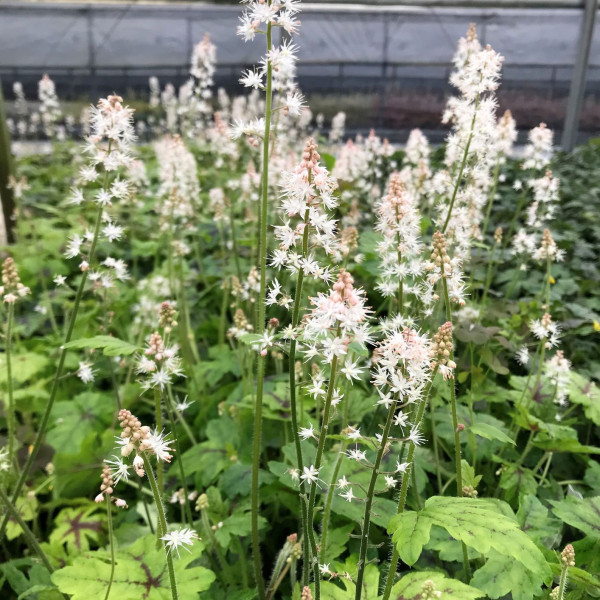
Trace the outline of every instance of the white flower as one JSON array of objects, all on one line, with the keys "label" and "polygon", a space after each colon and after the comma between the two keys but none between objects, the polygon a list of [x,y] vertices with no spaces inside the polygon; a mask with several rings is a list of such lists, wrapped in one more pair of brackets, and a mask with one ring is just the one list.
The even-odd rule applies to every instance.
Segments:
[{"label": "white flower", "polygon": [[520,364],[524,366],[528,364],[529,360],[530,360],[529,351],[527,347],[523,346],[517,351],[516,355],[516,359]]},{"label": "white flower", "polygon": [[418,425],[411,430],[411,431],[408,437],[408,441],[412,442],[415,446],[420,446],[424,441],[424,437],[419,430]]},{"label": "white flower", "polygon": [[399,473],[405,473],[410,465],[410,463],[401,463],[398,461],[397,460],[396,472]]},{"label": "white flower", "polygon": [[56,275],[53,280],[53,281],[57,287],[65,285],[66,281],[66,277],[62,275]]},{"label": "white flower", "polygon": [[399,411],[396,415],[394,419],[394,425],[401,426],[399,427],[404,427],[407,425],[408,419],[408,414],[406,414],[401,411]]},{"label": "white flower", "polygon": [[129,479],[129,466],[116,456],[113,456],[114,460],[105,460],[104,462],[111,467],[111,476],[114,482],[114,485],[117,485],[120,480],[123,479],[126,481]]},{"label": "white flower", "polygon": [[110,206],[111,204],[111,200],[112,196],[110,192],[104,189],[102,189],[97,193],[96,197],[96,201],[99,205],[104,206]]},{"label": "white flower", "polygon": [[391,476],[384,476],[385,481],[388,488],[393,488],[396,486],[397,482],[398,481]]},{"label": "white flower", "polygon": [[361,451],[357,449],[353,449],[355,450],[351,450],[347,451],[346,455],[351,459],[359,461],[366,460],[366,453],[365,451]]},{"label": "white flower", "polygon": [[246,87],[250,87],[255,89],[259,89],[263,87],[262,74],[256,71],[249,70],[244,73],[244,75],[239,81]]},{"label": "white flower", "polygon": [[361,428],[357,428],[349,427],[350,430],[347,435],[348,438],[353,440],[357,440],[361,438],[360,429]]},{"label": "white flower", "polygon": [[172,450],[170,446],[173,442],[170,440],[166,440],[164,432],[158,433],[155,429],[150,435],[148,440],[152,451],[156,456],[158,460],[161,460],[166,462],[170,462],[172,458]]},{"label": "white flower", "polygon": [[119,240],[123,234],[124,231],[122,227],[117,225],[113,223],[108,223],[103,229],[103,235],[107,238],[109,242],[113,242],[115,240]]},{"label": "white flower", "polygon": [[344,476],[338,480],[336,484],[338,488],[343,489],[344,489],[350,485],[350,484],[346,478],[346,476]]},{"label": "white flower", "polygon": [[311,423],[309,428],[300,428],[299,432],[299,436],[304,440],[306,440],[310,438],[316,438],[313,426]]},{"label": "white flower", "polygon": [[360,375],[363,371],[363,369],[358,367],[358,361],[354,362],[353,363],[350,359],[346,359],[344,367],[340,370],[346,377],[349,381],[353,379],[360,380]]},{"label": "white flower", "polygon": [[200,539],[195,531],[188,528],[173,531],[161,537],[164,542],[169,552],[175,550],[175,551],[179,557],[179,548],[182,548],[188,551],[191,551],[185,546],[192,546],[195,539]]},{"label": "white flower", "polygon": [[79,205],[84,201],[84,198],[82,190],[78,188],[73,188],[71,196],[68,203],[72,204]]},{"label": "white flower", "polygon": [[296,91],[292,94],[288,94],[286,100],[285,107],[290,115],[294,116],[298,116],[301,112],[304,105],[304,97],[300,92]]},{"label": "white flower", "polygon": [[188,401],[186,395],[186,398],[182,401],[178,402],[175,406],[176,410],[180,413],[182,413],[193,404],[193,401]]},{"label": "white flower", "polygon": [[342,494],[340,494],[340,496],[349,502],[350,502],[355,498],[352,488],[349,488],[347,492]]},{"label": "white flower", "polygon": [[80,378],[83,383],[89,383],[94,381],[94,371],[91,364],[86,362],[79,362],[79,367],[76,375]]},{"label": "white flower", "polygon": [[303,473],[300,477],[305,483],[316,484],[319,480],[318,476],[319,470],[314,467],[314,464],[309,467],[303,467]]},{"label": "white flower", "polygon": [[80,253],[82,244],[84,240],[77,234],[74,234],[69,240],[65,254],[66,258],[73,258],[77,257]]}]

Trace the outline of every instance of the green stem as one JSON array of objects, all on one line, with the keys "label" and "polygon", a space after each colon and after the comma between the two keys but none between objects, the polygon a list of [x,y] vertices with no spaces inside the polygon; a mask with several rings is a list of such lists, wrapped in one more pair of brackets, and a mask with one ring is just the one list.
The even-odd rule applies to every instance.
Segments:
[{"label": "green stem", "polygon": [[[399,514],[403,512],[405,507],[412,466],[416,445],[412,440],[409,444],[407,459],[408,466],[403,475],[398,503],[397,512]],[[399,556],[398,552],[395,546],[394,547],[385,588],[382,600],[389,600],[398,564]],[[434,380],[438,370],[437,365],[431,374],[431,378],[423,393],[423,400],[419,405],[415,419],[414,427],[418,427],[423,417],[425,409]]]},{"label": "green stem", "polygon": [[111,570],[108,584],[104,600],[108,600],[114,578],[115,566],[115,555],[113,535],[112,514],[112,509],[111,496],[108,494],[106,494],[107,517],[108,533],[111,557]]},{"label": "green stem", "polygon": [[434,412],[433,399],[430,403],[431,422],[433,450],[434,452],[434,458],[436,466],[436,475],[438,490],[438,492],[441,496],[442,484],[442,480],[440,463],[439,454],[438,441],[435,424],[434,417]]},{"label": "green stem", "polygon": [[[162,411],[161,392],[157,386],[154,390],[155,412],[155,426],[158,433],[162,432],[163,428],[162,419]],[[156,475],[158,487],[161,497],[163,496],[164,490],[163,472],[164,470],[162,462],[158,460],[157,465],[157,475]]]},{"label": "green stem", "polygon": [[172,404],[172,393],[169,385],[168,387],[168,395],[165,402],[170,423],[174,438],[174,443],[176,454],[176,461],[179,468],[182,488],[184,493],[184,504],[187,523],[190,528],[193,528],[193,518],[188,494],[185,471],[184,468],[178,438],[175,433],[175,428],[176,424]]},{"label": "green stem", "polygon": [[[254,424],[253,457],[251,491],[251,517],[253,560],[254,564],[255,580],[259,600],[266,600],[265,584],[262,569],[262,561],[260,553],[259,525],[258,521],[260,508],[259,495],[259,475],[262,429],[262,408],[264,385],[265,358],[261,354],[258,359],[257,378],[257,390],[254,411]],[[257,331],[263,332],[265,324],[266,267],[267,247],[269,159],[269,146],[271,119],[272,91],[272,63],[267,59],[265,126],[263,142],[263,152],[261,186],[261,198],[259,218],[260,232],[259,248],[260,268],[260,290],[258,299],[257,324]],[[267,28],[267,56],[272,48],[272,25],[269,21]]]},{"label": "green stem", "polygon": [[567,577],[568,567],[563,565],[560,578],[558,596],[558,600],[564,600],[564,595],[566,590],[567,582]]},{"label": "green stem", "polygon": [[368,544],[368,539],[371,515],[371,510],[375,493],[375,488],[381,463],[386,447],[396,408],[397,401],[393,401],[390,405],[385,425],[373,468],[367,493],[360,546],[358,565],[358,571],[356,585],[355,600],[360,600],[362,595],[364,575],[366,566],[366,556]]},{"label": "green stem", "polygon": [[[322,425],[319,435],[319,439],[314,467],[318,472],[320,468],[329,425],[331,403],[335,386],[335,382],[337,371],[338,357],[337,355],[332,359],[330,380],[325,403]],[[314,515],[317,481],[313,481],[311,485],[307,511],[307,518],[306,525],[313,555],[313,560],[317,561],[314,566],[315,588],[315,600],[320,600],[320,573],[318,561],[318,555],[314,533]]]},{"label": "green stem", "polygon": [[498,244],[494,242],[490,256],[486,278],[485,283],[484,290],[481,301],[482,308],[485,304],[492,279],[492,271],[495,252],[497,248]]},{"label": "green stem", "polygon": [[12,364],[12,359],[11,355],[12,349],[12,332],[14,317],[14,302],[9,303],[8,312],[6,336],[6,348],[5,352],[6,358],[7,382],[8,392],[7,417],[8,435],[8,445],[9,459],[14,465],[18,465],[14,452],[15,448],[15,431],[16,427],[15,410],[13,391]]},{"label": "green stem", "polygon": [[29,527],[22,518],[18,509],[14,503],[9,499],[2,486],[0,486],[0,500],[2,500],[2,504],[7,508],[7,520],[10,515],[14,519],[21,529],[28,544],[31,548],[38,556],[50,574],[54,573],[54,570],[49,561],[48,558],[39,544],[35,536]]},{"label": "green stem", "polygon": [[[297,412],[295,367],[297,342],[295,331],[298,325],[302,300],[302,293],[304,274],[304,270],[300,269],[297,278],[292,319],[292,327],[295,333],[290,343],[289,358],[290,413],[297,460],[297,468],[301,475],[303,471],[303,457],[299,434]],[[310,549],[306,526],[306,518],[305,503],[301,501],[301,509],[300,514],[302,534],[303,560],[303,586],[309,585],[309,575]],[[307,207],[304,217],[304,229],[302,241],[302,257],[306,257],[308,252],[309,218],[309,210]],[[300,493],[305,493],[304,484],[301,482]]]},{"label": "green stem", "polygon": [[497,160],[494,172],[493,184],[490,192],[486,214],[484,222],[481,233],[483,241],[485,241],[485,238],[493,204],[494,202],[499,178],[500,162],[500,156]]},{"label": "green stem", "polygon": [[[12,502],[16,502],[41,447],[48,425],[53,406],[58,390],[59,383],[62,377],[66,358],[67,350],[64,346],[71,340],[87,277],[88,271],[84,270],[81,279],[76,295],[73,309],[70,317],[64,342],[59,358],[56,372],[52,384],[51,390],[34,443],[25,465],[17,482],[11,498]],[[98,210],[88,262],[91,266],[93,261],[102,220],[103,208],[101,205]],[[0,539],[3,538],[9,516],[5,516],[0,526]]]},{"label": "green stem", "polygon": [[227,562],[218,541],[215,536],[206,510],[202,510],[201,515],[201,519],[205,530],[217,559],[224,581],[228,584],[233,584],[235,578],[230,566]]},{"label": "green stem", "polygon": [[[320,561],[323,565],[326,559],[326,555],[328,532],[329,523],[334,492],[336,483],[346,451],[347,443],[344,443],[336,461],[333,473],[328,488],[326,500],[324,509],[322,525],[322,532],[320,554]],[[346,428],[343,426],[342,430]]]},{"label": "green stem", "polygon": [[[452,378],[450,386],[451,408],[454,436],[455,456],[457,487],[457,497],[463,496],[460,434],[458,426],[456,394],[454,380]],[[446,320],[451,323],[451,310],[446,277],[442,277],[443,289],[446,312]],[[463,563],[466,577],[468,582],[470,578],[470,567],[466,545],[462,541]],[[453,349],[451,349],[449,359],[452,362],[454,358]]]},{"label": "green stem", "polygon": [[[161,538],[167,533],[167,526],[164,508],[152,467],[146,453],[141,453],[144,462],[144,466],[153,495],[158,514],[158,537]],[[172,600],[178,600],[177,586],[172,556],[168,549],[164,540],[160,540],[165,552],[168,572],[169,576]]]}]

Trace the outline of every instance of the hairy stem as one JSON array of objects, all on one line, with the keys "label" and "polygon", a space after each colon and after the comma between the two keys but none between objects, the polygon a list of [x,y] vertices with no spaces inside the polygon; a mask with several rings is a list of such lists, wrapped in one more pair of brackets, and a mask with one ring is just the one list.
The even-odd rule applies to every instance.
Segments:
[{"label": "hairy stem", "polygon": [[[144,462],[144,466],[146,473],[153,495],[158,514],[158,536],[161,538],[167,533],[167,524],[163,505],[156,479],[149,460],[145,452],[141,453]],[[162,546],[165,552],[170,584],[172,600],[178,600],[177,586],[172,556],[167,547],[165,542],[161,539]]]},{"label": "hairy stem", "polygon": [[[403,512],[405,507],[412,466],[416,445],[412,440],[409,444],[407,459],[408,466],[403,475],[399,497],[397,511],[398,514]],[[425,410],[434,380],[438,370],[437,365],[431,374],[431,378],[424,390],[423,395],[423,400],[419,405],[415,419],[414,427],[419,427]],[[395,547],[394,547],[385,588],[383,596],[383,600],[388,600],[390,596],[399,559],[399,555]]]},{"label": "hairy stem", "polygon": [[[254,411],[254,428],[251,496],[251,518],[252,540],[255,581],[259,600],[265,600],[266,593],[262,567],[258,522],[260,508],[259,493],[259,474],[262,431],[262,408],[266,357],[261,353],[258,358],[257,379],[257,390]],[[272,64],[267,58],[266,101],[261,186],[261,198],[259,219],[260,229],[259,251],[260,269],[260,289],[258,301],[257,326],[257,331],[263,331],[265,323],[266,266],[267,246],[269,159],[269,148],[272,96]],[[272,48],[272,25],[269,21],[267,28],[267,56]]]}]

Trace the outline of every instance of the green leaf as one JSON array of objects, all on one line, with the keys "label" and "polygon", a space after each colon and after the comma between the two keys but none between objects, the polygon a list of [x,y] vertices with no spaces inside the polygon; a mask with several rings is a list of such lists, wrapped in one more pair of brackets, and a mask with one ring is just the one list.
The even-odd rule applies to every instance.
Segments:
[{"label": "green leaf", "polygon": [[[110,596],[122,600],[165,600],[171,597],[169,577],[165,564],[165,555],[162,548],[157,549],[155,536],[149,535],[142,538],[128,549],[117,553],[114,577]],[[96,551],[75,559],[72,566],[68,566],[54,572],[52,579],[62,593],[72,594],[72,600],[87,600],[104,597],[110,576],[111,566],[108,552]],[[180,600],[197,600],[198,593],[207,590],[215,578],[215,574],[203,567],[186,567],[200,556],[204,548],[203,543],[197,540],[189,552],[184,552],[174,559],[175,573]]]},{"label": "green leaf", "polygon": [[463,459],[461,460],[463,481],[463,486],[470,486],[476,489],[478,485],[482,478],[482,475],[476,475],[474,468],[465,460]]},{"label": "green leaf", "polygon": [[364,345],[359,343],[355,341],[354,341],[349,344],[348,349],[352,351],[354,353],[359,356],[368,357],[369,353],[367,349]]},{"label": "green leaf", "polygon": [[596,425],[600,425],[600,391],[595,383],[591,382],[581,375],[575,372],[571,372],[570,376],[569,391],[569,398],[570,402],[583,406],[586,417],[593,421]]},{"label": "green leaf", "polygon": [[107,356],[121,356],[130,355],[140,350],[138,346],[111,336],[102,335],[89,338],[84,338],[71,341],[63,346],[68,349],[79,349],[88,348],[103,349],[103,354]]},{"label": "green leaf", "polygon": [[403,562],[410,566],[414,565],[418,559],[422,551],[423,547],[429,540],[430,534],[431,522],[427,517],[421,516],[416,512],[412,511],[408,511],[399,514],[392,518],[388,527],[388,532],[393,534],[392,539]]},{"label": "green leaf", "polygon": [[600,496],[578,499],[569,495],[566,499],[558,502],[552,502],[554,514],[568,524],[582,531],[591,538],[596,540],[600,540]]},{"label": "green leaf", "polygon": [[[336,579],[337,583],[326,581],[321,582],[321,596],[322,600],[354,600],[356,591],[356,586],[354,582],[342,577]],[[376,600],[379,587],[379,570],[374,564],[367,564],[365,571],[363,594],[362,596],[363,600]],[[339,573],[348,573],[355,574],[357,571],[357,555],[354,554],[347,558],[344,563],[338,562],[333,563],[330,567],[331,571]]]},{"label": "green leaf", "polygon": [[473,600],[486,596],[483,592],[476,588],[465,584],[457,580],[446,577],[443,573],[431,571],[422,571],[418,572],[410,572],[403,575],[400,581],[392,587],[392,598],[399,600],[420,600],[423,584],[429,580],[434,583],[436,591],[442,592],[441,598],[446,598],[451,595],[460,600]]},{"label": "green leaf", "polygon": [[474,586],[484,591],[489,598],[495,599],[511,594],[512,600],[531,600],[542,593],[541,587],[545,579],[537,574],[529,570],[522,564],[496,552],[492,551],[491,555],[486,564],[475,572],[471,581]]},{"label": "green leaf", "polygon": [[[24,353],[13,353],[11,366],[12,368],[12,377],[15,382],[19,383],[23,383],[30,380],[43,371],[49,362],[49,356],[30,352]],[[5,384],[7,379],[6,368],[6,356],[4,352],[0,356],[0,383]]]},{"label": "green leaf", "polygon": [[110,415],[113,409],[114,403],[113,398],[108,399],[106,395],[95,392],[85,392],[71,399],[57,402],[52,414],[54,424],[47,436],[47,441],[61,454],[78,453],[86,437],[91,434],[96,434],[109,424]]},{"label": "green leaf", "polygon": [[[25,521],[30,521],[34,519],[38,511],[38,501],[35,495],[25,495],[27,496],[22,496],[17,500],[16,507],[19,511],[21,518]],[[11,516],[7,524],[6,536],[10,540],[17,538],[22,532],[21,528]]]},{"label": "green leaf", "polygon": [[562,525],[558,519],[550,515],[549,511],[535,495],[531,494],[526,494],[521,497],[517,514],[517,518],[521,529],[527,533],[533,540],[547,548],[552,548],[560,542]]},{"label": "green leaf", "polygon": [[80,552],[89,550],[90,542],[99,543],[101,533],[104,527],[105,518],[103,513],[98,513],[99,506],[95,504],[90,505],[86,503],[84,506],[73,508],[66,508],[61,511],[56,518],[54,523],[55,527],[50,536],[50,543],[66,544],[68,552]]},{"label": "green leaf", "polygon": [[250,346],[260,341],[263,337],[263,335],[254,333],[250,333],[242,335],[237,340],[244,344]]},{"label": "green leaf", "polygon": [[538,424],[541,430],[536,436],[533,441],[535,446],[544,450],[551,452],[577,453],[600,454],[600,448],[581,444],[577,438],[577,432],[572,428],[567,426],[550,423],[545,423],[539,422]]},{"label": "green leaf", "polygon": [[497,440],[505,443],[509,443],[515,446],[515,441],[511,439],[508,435],[498,428],[486,423],[479,422],[471,425],[470,430],[475,434],[481,437],[491,440]]},{"label": "green leaf", "polygon": [[426,501],[424,510],[420,511],[420,516],[424,516],[434,524],[444,528],[450,535],[483,554],[487,554],[493,549],[520,562],[529,570],[542,577],[549,577],[550,571],[542,553],[528,536],[519,529],[516,518],[507,517],[505,513],[513,514],[507,504],[481,499],[459,498],[433,496]]}]

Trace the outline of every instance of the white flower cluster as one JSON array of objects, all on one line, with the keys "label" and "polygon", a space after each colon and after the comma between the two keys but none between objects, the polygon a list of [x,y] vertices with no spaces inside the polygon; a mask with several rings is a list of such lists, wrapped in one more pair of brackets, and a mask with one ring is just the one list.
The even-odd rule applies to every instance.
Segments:
[{"label": "white flower cluster", "polygon": [[210,41],[210,37],[207,33],[202,40],[193,47],[191,58],[190,79],[180,87],[177,112],[181,121],[179,130],[188,137],[193,137],[205,129],[207,118],[213,112],[209,101],[212,96],[213,77],[216,69],[216,46]]},{"label": "white flower cluster", "polygon": [[368,319],[371,311],[366,305],[366,299],[364,290],[355,288],[352,276],[344,269],[340,269],[337,279],[328,294],[319,293],[317,297],[310,298],[313,310],[303,322],[302,337],[304,343],[302,350],[307,360],[318,356],[327,363],[331,363],[334,357],[340,358],[348,354],[349,345],[354,342],[362,346],[372,341],[369,330]]},{"label": "white flower cluster", "polygon": [[[115,174],[118,169],[129,167],[132,161],[131,148],[135,138],[133,127],[133,110],[122,105],[122,100],[119,96],[113,95],[99,101],[96,107],[92,107],[89,114],[90,134],[87,139],[85,149],[90,158],[90,163],[81,168],[79,174],[80,186],[73,188],[69,200],[69,204],[80,205],[87,201],[96,205],[101,211],[102,220],[98,232],[88,228],[83,235],[73,234],[68,241],[65,252],[67,259],[80,258],[80,270],[88,273],[88,279],[93,282],[94,290],[112,289],[115,285],[115,280],[123,281],[129,278],[125,261],[108,256],[102,261],[95,261],[95,265],[90,265],[90,258],[97,236],[111,243],[120,239],[124,233],[124,228],[116,223],[110,212],[114,200],[124,201],[131,196],[131,187],[128,181]],[[101,188],[96,191],[93,199],[89,199],[84,190],[85,186],[99,181],[102,171],[104,175]]]},{"label": "white flower cluster", "polygon": [[185,234],[196,232],[196,216],[200,213],[199,206],[199,199],[200,189],[198,181],[197,166],[193,155],[187,148],[181,137],[176,135],[165,137],[153,145],[159,164],[159,176],[160,184],[158,192],[160,199],[155,208],[159,215],[159,224],[161,231],[170,231],[173,237],[174,248],[180,254],[186,254],[190,251],[184,240]]},{"label": "white flower cluster", "polygon": [[[284,98],[278,102],[278,108],[286,116],[300,116],[304,108],[304,98],[296,88],[295,78],[296,74],[296,55],[297,47],[286,39],[278,46],[270,47],[257,68],[246,71],[239,81],[246,87],[255,90],[265,90],[265,79],[270,68],[272,75],[272,89]],[[290,36],[298,33],[300,22],[297,17],[300,10],[300,0],[285,0],[275,3],[269,3],[259,0],[248,0],[236,32],[245,41],[254,40],[257,33],[266,33],[262,27],[282,27]],[[264,133],[264,119],[249,118],[245,114],[238,119],[234,118],[231,136],[236,139],[244,135],[248,137],[250,144],[256,147],[260,138]]]},{"label": "white flower cluster", "polygon": [[[378,203],[376,208],[378,219],[375,229],[383,236],[383,240],[378,243],[377,251],[381,259],[381,266],[379,270],[380,278],[377,288],[385,297],[391,296],[398,292],[399,284],[403,284],[409,277],[416,278],[424,274],[424,263],[420,258],[422,250],[422,244],[420,238],[420,216],[413,198],[402,182],[400,174],[394,173],[390,176],[388,192]],[[418,293],[418,288],[403,285],[403,293]]]},{"label": "white flower cluster", "polygon": [[503,58],[489,46],[482,48],[472,24],[465,38],[461,38],[454,60],[456,69],[449,81],[461,92],[459,97],[450,98],[443,118],[444,122],[452,123],[453,129],[447,140],[445,163],[455,181],[443,194],[437,208],[439,213],[435,224],[445,231],[456,255],[465,260],[469,259],[472,240],[481,236],[479,226],[492,182],[491,168],[498,159],[499,134],[508,135],[504,130],[509,126],[505,123],[499,130],[495,114],[497,103],[494,93],[498,86]]},{"label": "white flower cluster", "polygon": [[136,367],[137,372],[145,376],[141,383],[145,389],[158,388],[164,390],[166,386],[171,384],[174,377],[179,377],[183,376],[183,372],[181,364],[181,360],[178,354],[179,348],[177,344],[170,346],[166,345],[161,336],[157,331],[149,336],[146,349],[143,354],[138,360]]},{"label": "white flower cluster", "polygon": [[[395,435],[376,434],[375,439],[371,440],[362,436],[359,429],[350,427],[345,431],[347,438],[356,445],[346,453],[347,457],[367,467],[373,467],[367,458],[366,451],[359,449],[359,444],[368,442],[376,447],[387,446],[393,441],[402,441],[421,445],[424,439],[420,431],[420,423],[411,422],[409,407],[423,401],[423,390],[431,378],[432,346],[428,338],[409,325],[407,320],[397,317],[396,326],[386,332],[385,339],[377,346],[373,356],[372,382],[378,392],[379,398],[377,404],[394,411],[392,426],[399,429],[399,434]],[[394,475],[406,473],[410,464],[397,461],[395,469],[383,472],[385,484],[384,491],[396,487],[398,480]],[[349,502],[356,498],[351,483],[343,476],[337,483],[337,487],[345,492],[340,496]]]},{"label": "white flower cluster", "polygon": [[40,106],[39,111],[44,134],[49,137],[57,135],[56,124],[60,119],[62,115],[55,85],[51,78],[45,73],[42,78],[38,83],[38,98],[40,102]]},{"label": "white flower cluster", "polygon": [[[333,194],[337,186],[336,180],[330,176],[326,168],[319,164],[320,156],[317,151],[317,144],[310,138],[306,143],[300,164],[292,171],[284,173],[282,179],[282,195],[280,207],[285,219],[284,224],[275,227],[275,236],[279,243],[279,248],[274,251],[270,261],[272,265],[278,268],[284,267],[292,273],[298,273],[301,269],[305,275],[328,281],[332,278],[328,267],[322,267],[312,253],[317,249],[321,249],[330,256],[336,249],[336,221],[330,218],[329,212],[337,207],[337,199]],[[305,238],[308,244],[306,252],[303,247]]]},{"label": "white flower cluster", "polygon": [[350,211],[345,214],[341,221],[344,226],[356,226],[365,218],[370,217],[370,213],[376,201],[380,198],[390,172],[395,169],[396,164],[392,157],[395,151],[393,145],[386,139],[381,139],[372,129],[366,139],[357,134],[355,141],[349,141],[339,149],[339,154],[332,175],[338,179],[352,184],[351,188],[343,192],[341,198],[342,205],[350,205]]},{"label": "white flower cluster", "polygon": [[522,165],[523,169],[529,170],[533,176],[538,170],[547,169],[541,177],[532,176],[527,181],[527,186],[533,193],[533,200],[525,212],[526,217],[525,226],[519,229],[512,240],[512,254],[520,257],[523,262],[521,268],[525,270],[527,257],[537,261],[545,261],[549,259],[558,263],[564,259],[564,251],[557,248],[548,228],[554,218],[559,205],[560,195],[560,182],[547,167],[552,155],[552,148],[553,132],[543,123],[530,131],[529,142],[525,150],[525,160]]}]

